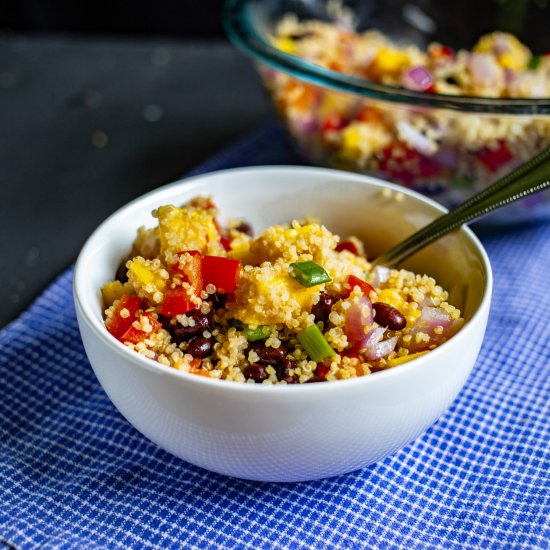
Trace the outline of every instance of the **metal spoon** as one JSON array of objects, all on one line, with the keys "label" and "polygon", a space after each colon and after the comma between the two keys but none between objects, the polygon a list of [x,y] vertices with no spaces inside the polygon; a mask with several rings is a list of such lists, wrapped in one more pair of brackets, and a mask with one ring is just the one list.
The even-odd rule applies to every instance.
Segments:
[{"label": "metal spoon", "polygon": [[392,248],[372,262],[372,267],[379,265],[393,267],[429,244],[462,225],[518,200],[546,189],[550,187],[550,146],[544,150],[456,208],[435,220]]}]

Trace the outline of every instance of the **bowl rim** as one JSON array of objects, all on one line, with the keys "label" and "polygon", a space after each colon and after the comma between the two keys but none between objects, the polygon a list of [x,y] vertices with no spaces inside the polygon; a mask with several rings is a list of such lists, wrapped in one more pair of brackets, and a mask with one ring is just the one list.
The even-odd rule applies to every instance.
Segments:
[{"label": "bowl rim", "polygon": [[338,91],[384,101],[463,112],[488,113],[495,113],[511,115],[539,115],[550,114],[550,98],[485,98],[477,96],[459,95],[455,96],[410,90],[405,88],[378,83],[362,78],[344,74],[319,66],[277,49],[264,39],[256,29],[250,15],[248,8],[253,0],[226,0],[223,12],[223,25],[230,40],[236,47],[253,58],[275,69],[288,73],[297,78],[318,86],[322,86]]},{"label": "bowl rim", "polygon": [[105,227],[118,217],[131,211],[141,209],[142,202],[147,202],[157,195],[168,193],[180,187],[185,189],[186,194],[202,186],[205,179],[223,177],[229,174],[258,172],[259,177],[262,172],[299,173],[327,173],[342,180],[361,182],[366,185],[389,189],[407,195],[445,214],[448,210],[435,201],[407,188],[371,176],[325,168],[288,165],[262,165],[264,166],[242,167],[219,170],[183,178],[157,188],[134,199],[111,214],[89,236],[81,250],[75,263],[73,283],[73,297],[75,305],[83,320],[104,345],[121,357],[154,374],[171,376],[206,390],[216,391],[222,388],[230,392],[249,392],[265,395],[272,393],[291,391],[296,393],[333,391],[337,388],[352,387],[363,384],[376,384],[400,375],[399,373],[422,369],[425,364],[446,352],[450,346],[458,346],[473,331],[477,330],[480,319],[489,310],[491,301],[493,282],[492,270],[488,256],[481,242],[469,227],[463,225],[458,231],[463,232],[474,246],[482,263],[485,279],[485,287],[481,301],[473,315],[453,338],[447,341],[429,353],[395,368],[377,372],[375,376],[363,376],[326,383],[283,385],[250,384],[209,378],[178,370],[138,354],[111,336],[105,328],[102,319],[98,321],[97,313],[88,308],[89,302],[81,298],[89,286],[87,282],[86,257],[96,249],[95,241],[99,238]]}]

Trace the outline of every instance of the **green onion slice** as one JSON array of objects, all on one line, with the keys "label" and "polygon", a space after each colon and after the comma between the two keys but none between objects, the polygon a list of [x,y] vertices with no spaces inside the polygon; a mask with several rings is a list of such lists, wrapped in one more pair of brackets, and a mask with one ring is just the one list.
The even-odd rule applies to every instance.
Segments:
[{"label": "green onion slice", "polygon": [[323,267],[312,261],[306,261],[302,262],[290,263],[289,275],[304,287],[310,287],[331,281],[330,277]]},{"label": "green onion slice", "polygon": [[527,64],[527,68],[530,70],[536,70],[540,66],[542,59],[540,55],[533,55],[530,59]]},{"label": "green onion slice", "polygon": [[250,328],[249,326],[245,326],[243,330],[243,334],[248,341],[256,341],[265,339],[269,337],[271,333],[270,327],[265,325],[261,325],[255,328]]},{"label": "green onion slice", "polygon": [[318,362],[328,357],[336,355],[336,353],[327,341],[317,325],[310,325],[301,332],[297,334],[297,338],[303,348],[312,360]]}]

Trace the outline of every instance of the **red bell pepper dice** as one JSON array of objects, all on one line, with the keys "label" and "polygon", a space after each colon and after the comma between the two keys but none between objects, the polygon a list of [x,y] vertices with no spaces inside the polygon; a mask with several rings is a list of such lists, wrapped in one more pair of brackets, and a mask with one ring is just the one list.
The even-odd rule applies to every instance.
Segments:
[{"label": "red bell pepper dice", "polygon": [[372,286],[367,283],[359,278],[353,275],[348,275],[347,286],[349,286],[349,289],[344,290],[343,296],[345,298],[349,297],[355,286],[359,286],[363,294],[369,299],[370,292],[376,290]]},{"label": "red bell pepper dice", "polygon": [[331,113],[325,120],[322,126],[322,132],[333,131],[339,131],[346,127],[350,123],[349,119],[343,117],[336,113]]},{"label": "red bell pepper dice", "polygon": [[322,363],[318,363],[317,366],[316,372],[318,377],[323,380],[326,380],[326,376],[330,370],[330,366],[328,366]]},{"label": "red bell pepper dice", "polygon": [[225,251],[230,251],[231,249],[231,241],[229,237],[225,235],[221,235],[220,240],[221,243]]},{"label": "red bell pepper dice", "polygon": [[486,147],[480,150],[477,154],[479,159],[488,170],[492,172],[495,172],[514,157],[512,153],[504,141],[500,141],[496,149]]},{"label": "red bell pepper dice", "polygon": [[[112,317],[109,320],[106,327],[109,333],[111,333],[115,338],[120,339],[123,334],[129,329],[136,318],[137,311],[142,308],[142,301],[138,296],[124,295],[120,298]],[[124,316],[120,313],[124,310]]]},{"label": "red bell pepper dice", "polygon": [[140,316],[140,321],[144,317],[148,318],[149,323],[152,327],[152,331],[146,331],[135,328],[132,324],[127,331],[118,339],[122,342],[129,342],[135,344],[139,343],[150,335],[158,331],[162,326],[160,322],[156,319],[149,313],[145,313]]},{"label": "red bell pepper dice", "polygon": [[355,255],[359,255],[359,251],[356,246],[352,241],[343,241],[338,243],[335,249],[338,252],[342,252],[340,251],[346,250],[354,254]]},{"label": "red bell pepper dice", "polygon": [[202,275],[202,256],[200,252],[196,250],[188,250],[177,254],[179,257],[185,254],[187,255],[187,260],[183,269],[179,269],[179,264],[176,264],[175,271],[181,274],[185,277],[186,282],[189,282],[195,295],[199,296],[203,286]]},{"label": "red bell pepper dice", "polygon": [[236,289],[238,280],[242,267],[241,261],[229,258],[216,256],[203,256],[202,263],[203,289],[210,284],[214,285],[220,293],[234,293]]},{"label": "red bell pepper dice", "polygon": [[164,298],[160,312],[160,314],[169,317],[186,313],[191,310],[197,308],[197,306],[191,299],[190,291],[182,287],[169,290],[165,292]]}]

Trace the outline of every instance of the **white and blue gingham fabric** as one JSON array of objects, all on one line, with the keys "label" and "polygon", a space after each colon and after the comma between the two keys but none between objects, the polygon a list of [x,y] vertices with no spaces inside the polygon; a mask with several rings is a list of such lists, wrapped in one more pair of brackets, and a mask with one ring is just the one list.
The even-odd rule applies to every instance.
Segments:
[{"label": "white and blue gingham fabric", "polygon": [[[0,548],[170,548],[174,547],[251,548],[550,548],[550,225],[541,224],[481,235],[494,267],[495,283],[493,305],[484,346],[470,379],[448,412],[421,437],[396,454],[364,470],[321,481],[291,484],[274,484],[242,481],[217,475],[188,464],[155,447],[124,420],[104,394],[87,361],[77,327],[71,294],[72,270],[65,273],[18,319],[0,333],[0,424],[2,443],[0,454]],[[248,164],[296,163],[278,127],[271,125],[203,166],[201,171]]]}]

